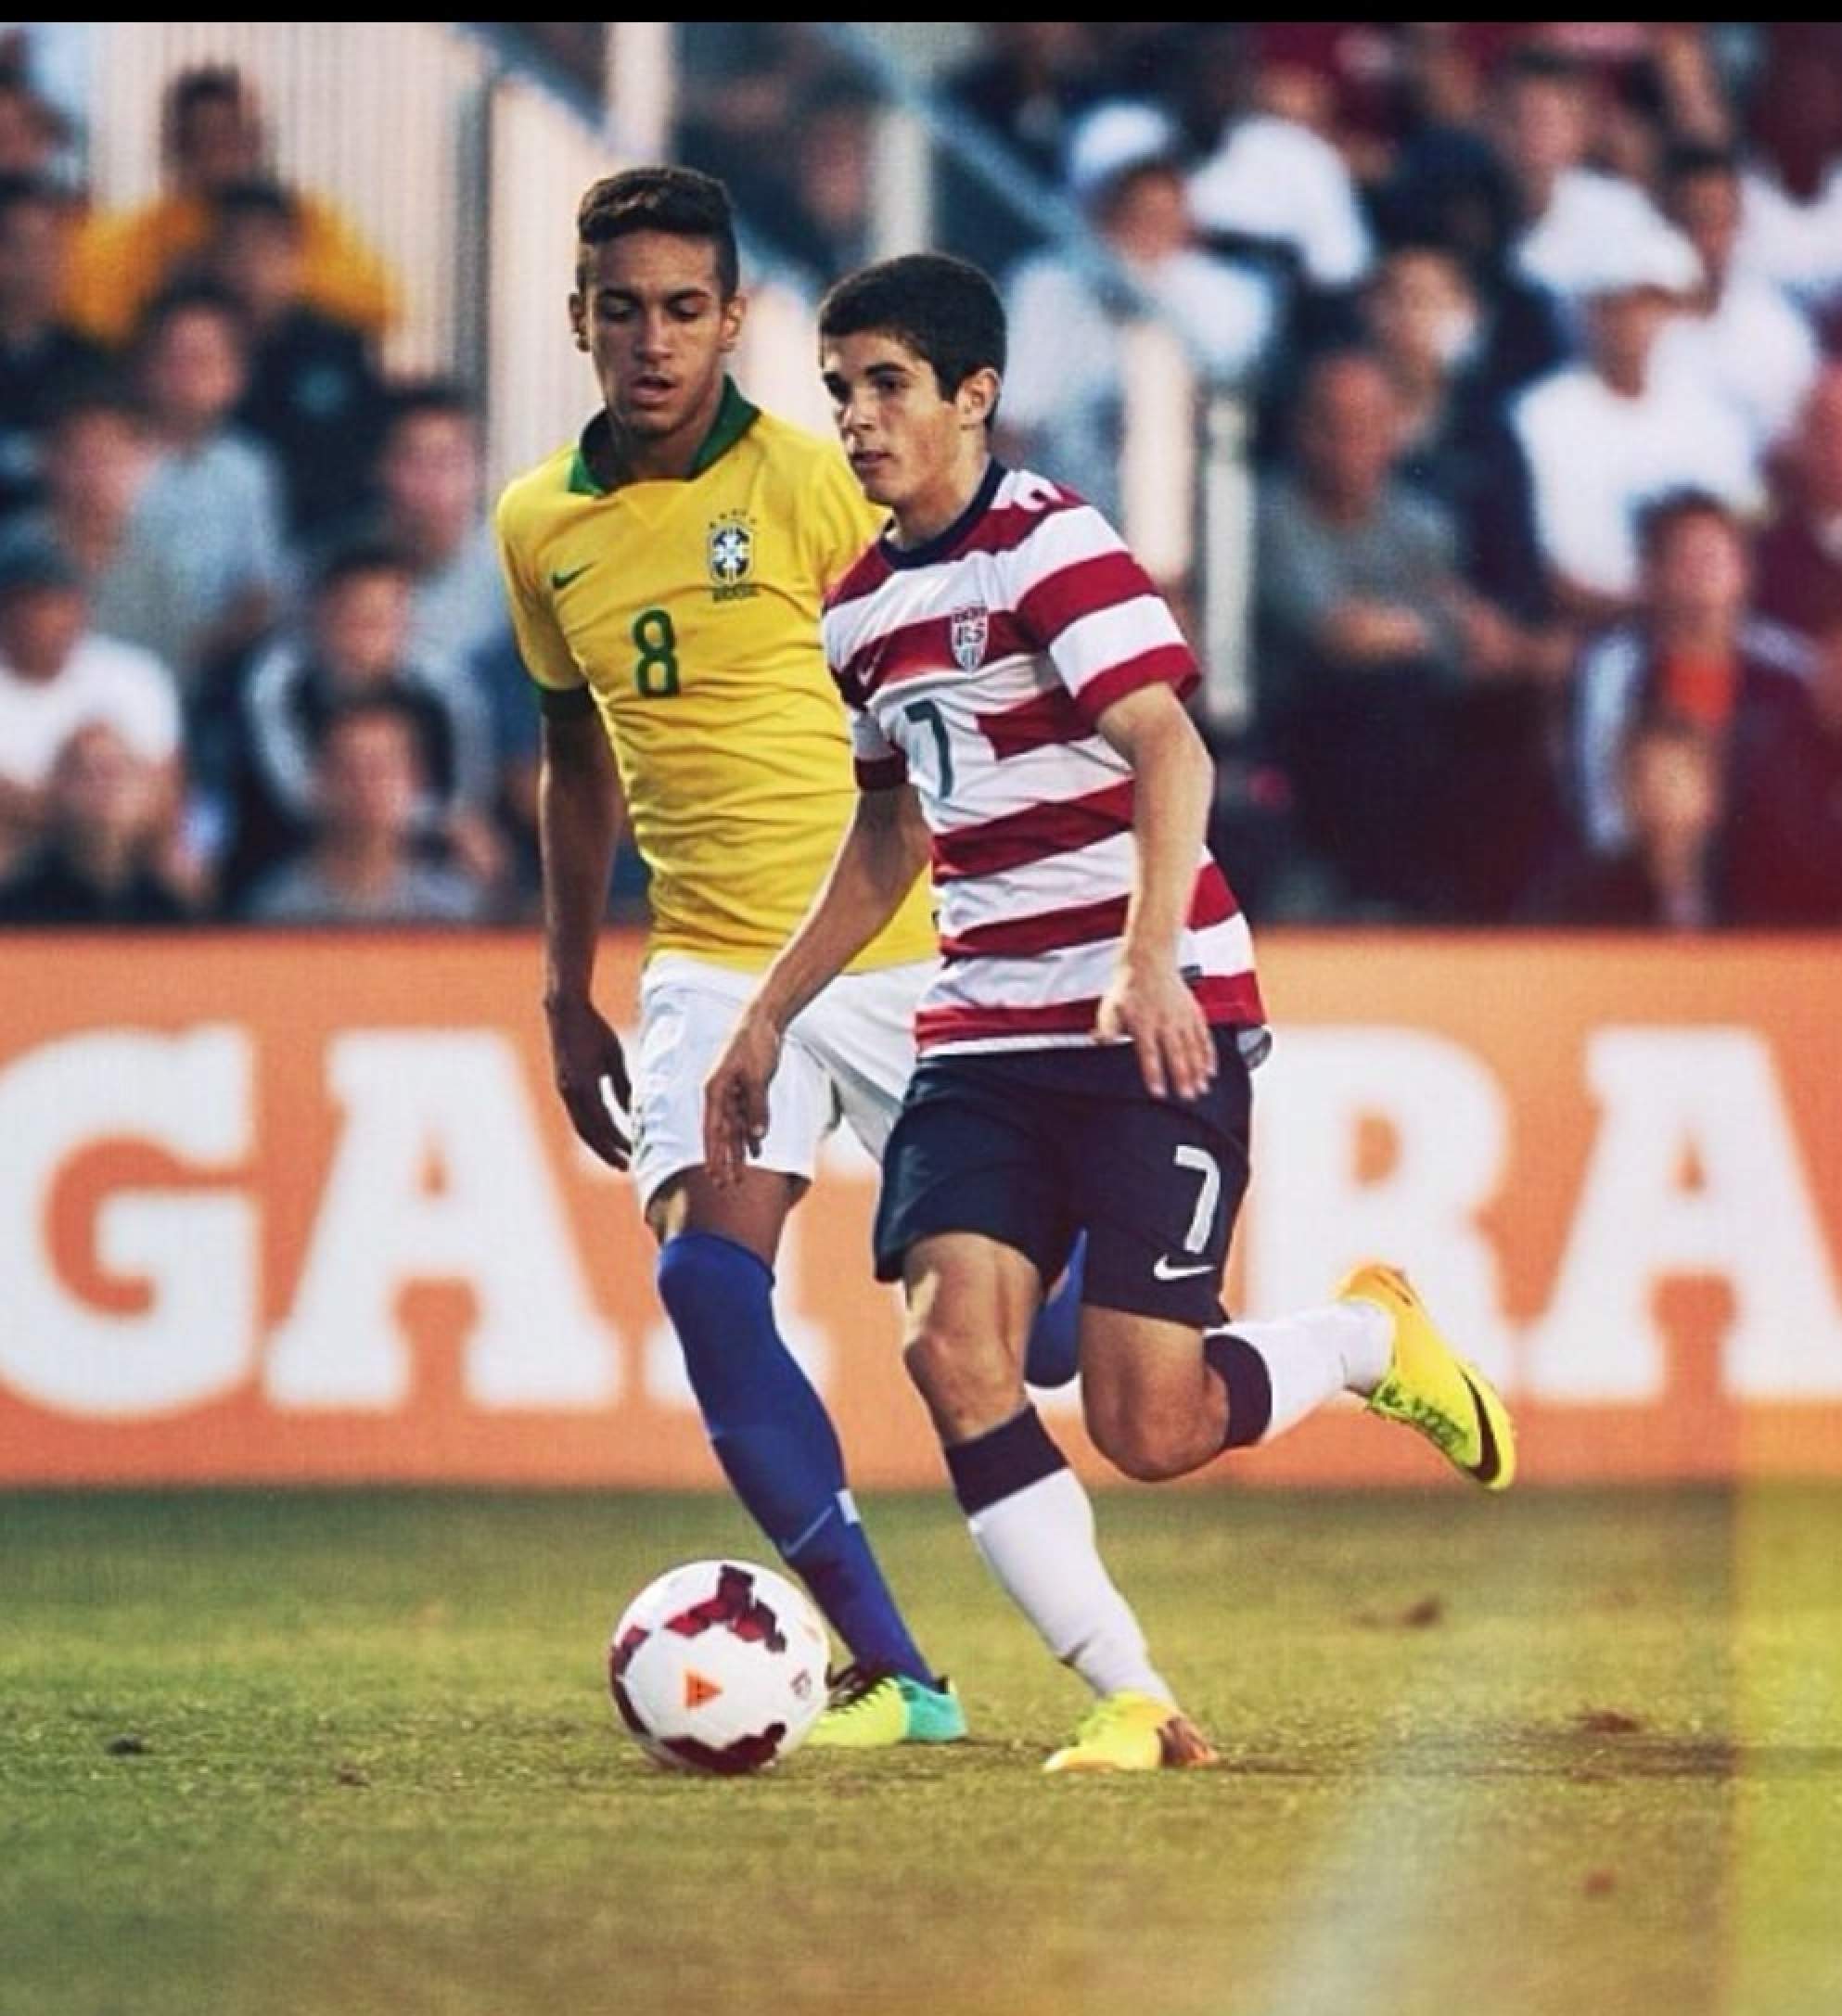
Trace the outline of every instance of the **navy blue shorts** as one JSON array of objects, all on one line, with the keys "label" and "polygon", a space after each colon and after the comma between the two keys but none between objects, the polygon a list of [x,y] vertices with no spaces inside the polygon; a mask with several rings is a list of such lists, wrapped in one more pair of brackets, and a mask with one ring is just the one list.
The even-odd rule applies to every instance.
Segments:
[{"label": "navy blue shorts", "polygon": [[1233,1028],[1215,1029],[1219,1066],[1213,1085],[1196,1101],[1151,1097],[1130,1043],[925,1057],[917,1066],[886,1150],[874,1238],[877,1278],[900,1280],[907,1249],[935,1233],[970,1231],[1014,1247],[1033,1261],[1046,1286],[1061,1273],[1077,1230],[1089,1233],[1083,1302],[1190,1324],[1212,1322],[1219,1315],[1222,1268],[1248,1175],[1249,1077]]}]

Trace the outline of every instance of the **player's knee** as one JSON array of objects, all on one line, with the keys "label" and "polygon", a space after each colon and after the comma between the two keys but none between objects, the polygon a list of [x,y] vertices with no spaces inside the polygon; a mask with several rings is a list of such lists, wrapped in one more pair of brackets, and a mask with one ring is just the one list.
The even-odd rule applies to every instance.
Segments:
[{"label": "player's knee", "polygon": [[955,1436],[977,1432],[1008,1416],[1021,1393],[1020,1373],[999,1338],[986,1331],[933,1314],[912,1323],[904,1345],[904,1360],[911,1378],[942,1430]]},{"label": "player's knee", "polygon": [[1155,1483],[1179,1476],[1196,1465],[1188,1435],[1182,1432],[1182,1424],[1161,1423],[1154,1413],[1133,1405],[1127,1397],[1091,1393],[1084,1395],[1085,1422],[1091,1438],[1103,1456],[1126,1476],[1135,1481]]}]

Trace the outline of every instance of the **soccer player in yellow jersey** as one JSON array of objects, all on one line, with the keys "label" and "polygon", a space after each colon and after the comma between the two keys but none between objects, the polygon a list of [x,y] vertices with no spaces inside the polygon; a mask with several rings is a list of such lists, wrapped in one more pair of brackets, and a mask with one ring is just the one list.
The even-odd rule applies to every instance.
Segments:
[{"label": "soccer player in yellow jersey", "polygon": [[[604,404],[580,439],[509,485],[496,524],[516,629],[543,710],[540,824],[544,891],[545,1004],[556,1083],[580,1137],[613,1167],[632,1167],[646,1221],[661,1244],[657,1275],[713,1447],[740,1499],[819,1601],[853,1659],[812,1741],[861,1747],[964,1736],[961,1705],[914,1644],[859,1525],[829,1416],[775,1329],[772,1269],[786,1218],[812,1179],[816,1144],[841,1114],[879,1156],[913,1065],[912,1008],[929,973],[934,934],[923,876],[882,932],[793,1028],[763,1152],[735,1187],[718,1189],[702,1167],[702,1082],[755,978],[793,929],[823,880],[856,797],[847,724],[820,647],[819,601],[879,526],[838,452],[749,404],[724,370],[745,313],[728,202],[721,183],[682,168],[645,168],[597,182],[582,199],[571,326],[595,369]],[[652,921],[632,1087],[620,1041],[591,998],[595,955],[622,811],[650,874]],[[632,1113],[632,1142],[604,1093]]]}]

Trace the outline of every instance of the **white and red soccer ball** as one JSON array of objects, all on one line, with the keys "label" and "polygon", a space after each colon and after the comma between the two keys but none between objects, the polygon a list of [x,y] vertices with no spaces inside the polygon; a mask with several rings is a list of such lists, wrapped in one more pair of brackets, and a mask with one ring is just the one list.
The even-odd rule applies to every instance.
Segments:
[{"label": "white and red soccer ball", "polygon": [[827,1634],[810,1599],[785,1577],[761,1567],[734,1561],[704,1561],[675,1568],[652,1582],[636,1597],[614,1627],[608,1652],[608,1684],[616,1713],[654,1760],[672,1767],[726,1775],[761,1770],[798,1748],[826,1704]]}]

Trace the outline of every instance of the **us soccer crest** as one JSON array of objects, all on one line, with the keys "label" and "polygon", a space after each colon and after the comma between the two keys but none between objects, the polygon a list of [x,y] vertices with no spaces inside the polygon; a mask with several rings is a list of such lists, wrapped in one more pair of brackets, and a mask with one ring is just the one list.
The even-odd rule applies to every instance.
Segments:
[{"label": "us soccer crest", "polygon": [[964,671],[972,672],[982,663],[987,646],[989,632],[989,610],[982,604],[953,610],[949,617],[950,643],[955,663]]},{"label": "us soccer crest", "polygon": [[753,595],[754,534],[751,519],[744,513],[735,511],[711,522],[707,536],[707,565],[714,599],[720,602]]}]

